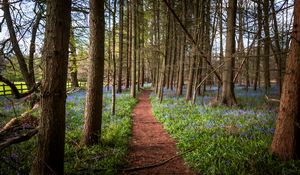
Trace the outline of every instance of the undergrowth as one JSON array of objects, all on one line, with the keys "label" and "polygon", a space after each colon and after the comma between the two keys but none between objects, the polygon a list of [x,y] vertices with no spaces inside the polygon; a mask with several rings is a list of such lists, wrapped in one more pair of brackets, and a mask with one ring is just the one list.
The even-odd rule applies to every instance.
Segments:
[{"label": "undergrowth", "polygon": [[153,108],[153,112],[156,117],[163,125],[167,131],[176,141],[179,152],[183,153],[187,150],[193,150],[183,155],[184,161],[196,172],[203,174],[300,174],[300,161],[291,161],[283,162],[278,160],[270,154],[269,149],[274,131],[275,122],[278,108],[278,104],[266,102],[263,93],[251,91],[246,93],[242,89],[238,89],[236,93],[238,100],[241,105],[240,107],[211,107],[207,104],[214,98],[212,94],[206,94],[207,97],[199,98],[196,105],[185,102],[184,97],[179,98],[172,96],[173,93],[167,91],[163,102],[160,104],[157,98],[152,95],[151,98]]},{"label": "undergrowth", "polygon": [[[102,127],[101,144],[89,147],[80,145],[80,141],[82,134],[84,122],[84,115],[85,91],[79,91],[79,92],[69,95],[67,99],[66,109],[67,113],[66,119],[65,160],[65,174],[116,174],[116,169],[122,165],[124,156],[127,154],[128,141],[131,134],[131,115],[132,109],[136,102],[136,100],[130,97],[129,92],[124,92],[121,94],[117,94],[116,115],[111,115],[110,108],[111,96],[108,91],[104,94],[104,98],[102,122]],[[37,136],[28,141],[11,146],[0,153],[0,174],[28,174],[35,155],[37,142]]]}]

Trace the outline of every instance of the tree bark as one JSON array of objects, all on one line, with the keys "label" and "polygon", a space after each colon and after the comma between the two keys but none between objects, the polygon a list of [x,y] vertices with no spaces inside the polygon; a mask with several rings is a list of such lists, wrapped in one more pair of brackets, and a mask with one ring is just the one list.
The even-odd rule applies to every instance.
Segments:
[{"label": "tree bark", "polygon": [[[176,95],[178,96],[182,95],[183,88],[184,82],[184,68],[185,54],[185,50],[186,36],[183,34],[181,42],[180,54],[179,67],[179,75],[177,88]],[[182,3],[182,19],[184,26],[186,22],[186,10],[187,12],[186,5],[186,0],[183,0]]]},{"label": "tree bark", "polygon": [[123,62],[123,22],[124,6],[124,0],[120,0],[120,10],[119,8],[120,12],[120,19],[119,24],[120,22],[119,26],[120,24],[119,33],[119,65],[118,80],[118,84],[117,91],[119,94],[122,90],[122,78]]},{"label": "tree bark", "polygon": [[273,153],[283,160],[294,159],[300,159],[300,127],[299,129],[300,115],[300,73],[299,69],[300,65],[300,7],[300,1],[295,1],[294,17],[294,21],[293,30],[291,34],[292,37],[291,42],[291,46],[287,62],[287,66],[286,73],[284,78],[283,89],[280,102],[279,115],[276,122],[276,128],[271,148]]},{"label": "tree bark", "polygon": [[89,66],[87,86],[87,90],[85,110],[85,118],[84,131],[82,139],[82,143],[86,145],[91,145],[99,143],[101,135],[102,106],[103,100],[103,90],[104,68],[104,37],[105,33],[104,22],[104,1],[94,0],[90,0],[90,24],[89,22],[90,30],[90,35],[89,58]]},{"label": "tree bark", "polygon": [[237,4],[237,0],[229,0],[228,14],[228,18],[227,20],[228,26],[226,42],[225,65],[224,63],[224,66],[223,77],[222,92],[221,103],[225,105],[231,106],[237,104],[234,92],[233,72],[235,60],[233,56],[235,52],[235,34],[236,18]]},{"label": "tree bark", "polygon": [[264,31],[265,35],[264,42],[264,60],[263,64],[264,68],[264,79],[265,91],[267,92],[270,87],[271,87],[270,80],[270,69],[269,71],[270,63],[269,59],[270,51],[270,47],[271,43],[270,39],[269,18],[269,0],[264,0],[263,6],[264,18]]},{"label": "tree bark", "polygon": [[261,47],[261,43],[262,35],[261,37],[262,25],[262,11],[260,3],[257,3],[257,7],[258,17],[257,16],[258,23],[257,40],[256,58],[255,67],[255,76],[254,80],[253,87],[256,92],[257,88],[257,87],[260,75],[260,63]]},{"label": "tree bark", "polygon": [[[190,63],[188,79],[187,89],[185,99],[187,101],[191,99],[192,97],[192,92],[194,80],[196,63],[197,51],[196,45],[193,45],[192,54],[193,54]],[[196,1],[194,13],[195,19],[198,19],[199,17],[199,1]],[[194,32],[194,38],[197,38],[199,34],[199,30],[197,29],[195,29]],[[199,20],[195,20],[195,25],[198,29],[199,24]],[[197,42],[196,44],[198,44]]]},{"label": "tree bark", "polygon": [[114,7],[113,24],[113,34],[112,32],[113,38],[113,52],[112,56],[113,68],[112,85],[112,104],[111,109],[112,115],[115,115],[116,93],[116,14],[117,10],[116,3],[117,0],[114,0]]},{"label": "tree bark", "polygon": [[40,22],[42,18],[42,12],[38,12],[36,18],[36,20],[32,27],[31,39],[30,44],[29,56],[28,65],[29,75],[32,80],[33,83],[35,83],[35,79],[34,62],[34,57],[36,41],[36,37],[37,33],[40,23]]},{"label": "tree bark", "polygon": [[275,0],[271,0],[272,16],[273,17],[274,33],[275,37],[274,35],[275,48],[273,47],[272,46],[273,50],[272,50],[274,55],[277,67],[277,81],[279,88],[279,92],[281,95],[282,87],[282,54],[282,50],[280,44],[278,28],[277,20],[276,16],[275,5]]},{"label": "tree bark", "polygon": [[127,49],[126,66],[127,66],[126,73],[126,82],[125,86],[127,90],[128,89],[130,84],[130,80],[131,66],[130,67],[131,63],[131,41],[132,35],[131,37],[132,32],[131,27],[132,29],[131,20],[131,13],[130,2],[127,0]]},{"label": "tree bark", "polygon": [[137,0],[133,0],[132,4],[131,14],[132,12],[132,17],[131,21],[132,25],[132,43],[131,49],[132,47],[132,51],[131,66],[131,92],[130,90],[131,97],[135,98],[136,96],[136,59],[137,53],[136,55],[137,45],[137,27],[136,14]]},{"label": "tree bark", "polygon": [[141,28],[142,26],[141,33],[141,45],[142,49],[141,68],[141,76],[140,74],[141,78],[140,78],[141,80],[141,87],[144,87],[145,79],[145,54],[144,50],[145,44],[144,46],[145,42],[145,30],[144,13],[144,2],[145,1],[141,0],[141,19],[142,17],[141,24]]},{"label": "tree bark", "polygon": [[74,36],[74,32],[72,28],[71,30],[70,41],[70,65],[71,63],[69,70],[70,68],[70,75],[71,83],[71,87],[74,88],[79,87],[77,73],[78,71],[77,70],[76,49],[76,45]]},{"label": "tree bark", "polygon": [[38,142],[37,155],[32,167],[31,172],[32,175],[60,174],[64,174],[64,163],[65,131],[65,115],[66,93],[66,85],[68,65],[68,52],[70,32],[71,16],[71,0],[53,0],[51,1],[47,1],[47,13],[45,37],[45,42],[43,54],[44,62],[43,77],[41,91],[41,110],[40,127],[38,137]]},{"label": "tree bark", "polygon": [[167,69],[166,71],[168,57],[169,55],[169,50],[168,45],[169,47],[170,30],[170,13],[168,9],[167,12],[167,19],[166,32],[165,49],[165,54],[163,60],[161,69],[160,73],[159,88],[158,97],[159,95],[160,102],[162,102],[163,98],[163,92],[166,79],[166,75]]}]

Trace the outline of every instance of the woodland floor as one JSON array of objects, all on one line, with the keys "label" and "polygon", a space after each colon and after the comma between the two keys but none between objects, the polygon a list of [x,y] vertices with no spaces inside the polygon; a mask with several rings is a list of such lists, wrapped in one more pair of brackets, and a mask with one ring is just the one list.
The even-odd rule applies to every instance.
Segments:
[{"label": "woodland floor", "polygon": [[[126,159],[127,167],[144,167],[142,168],[135,168],[131,171],[123,173],[127,175],[141,174],[145,175],[149,174],[185,174],[187,175],[194,174],[184,163],[183,159],[177,154],[175,142],[166,132],[161,124],[157,122],[155,118],[152,113],[152,107],[150,103],[149,95],[151,91],[144,90],[139,96],[139,102],[135,107],[133,111],[133,122],[132,137],[129,144],[129,153]],[[171,158],[174,158],[164,163],[162,163]],[[147,166],[151,165],[151,167]]]}]

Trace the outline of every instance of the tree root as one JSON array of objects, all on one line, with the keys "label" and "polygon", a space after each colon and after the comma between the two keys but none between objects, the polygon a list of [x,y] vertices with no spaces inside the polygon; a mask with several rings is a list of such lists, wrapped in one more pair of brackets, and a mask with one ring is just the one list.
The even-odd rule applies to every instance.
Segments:
[{"label": "tree root", "polygon": [[139,170],[152,168],[164,165],[165,164],[172,160],[177,158],[181,156],[190,152],[194,151],[197,148],[192,148],[194,149],[190,149],[180,154],[178,154],[162,161],[156,163],[144,165],[144,166],[133,167],[124,169],[120,169],[119,171],[124,172],[133,171],[137,171]]}]

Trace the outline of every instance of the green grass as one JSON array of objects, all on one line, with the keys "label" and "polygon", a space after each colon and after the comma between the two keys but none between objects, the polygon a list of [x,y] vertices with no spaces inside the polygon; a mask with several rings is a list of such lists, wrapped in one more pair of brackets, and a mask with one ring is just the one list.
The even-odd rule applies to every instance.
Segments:
[{"label": "green grass", "polygon": [[177,142],[177,147],[180,153],[190,149],[194,150],[183,155],[184,161],[196,172],[203,174],[300,174],[300,161],[291,161],[283,162],[278,160],[269,153],[269,149],[272,139],[277,112],[277,107],[266,103],[263,96],[238,96],[239,101],[243,107],[212,107],[200,105],[194,105],[185,102],[183,97],[178,99],[175,97],[166,97],[161,105],[154,95],[151,98],[154,114],[158,120],[162,123],[167,131]]},{"label": "green grass", "polygon": [[[124,157],[127,153],[128,141],[131,134],[131,115],[132,109],[136,102],[136,100],[130,97],[128,92],[124,92],[120,95],[117,95],[117,112],[115,116],[112,116],[110,112],[110,105],[111,97],[109,93],[104,94],[104,100],[102,126],[102,137],[101,135],[102,144],[89,147],[80,145],[80,140],[82,135],[84,120],[84,106],[85,100],[83,92],[82,90],[74,95],[69,96],[67,100],[66,134],[65,155],[65,174],[116,174],[117,170],[116,169],[122,166]],[[26,142],[9,147],[3,152],[1,152],[0,161],[0,174],[16,174],[17,172],[21,174],[28,174],[32,162],[35,154],[37,142],[37,138],[35,137]]]}]

